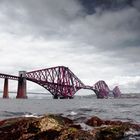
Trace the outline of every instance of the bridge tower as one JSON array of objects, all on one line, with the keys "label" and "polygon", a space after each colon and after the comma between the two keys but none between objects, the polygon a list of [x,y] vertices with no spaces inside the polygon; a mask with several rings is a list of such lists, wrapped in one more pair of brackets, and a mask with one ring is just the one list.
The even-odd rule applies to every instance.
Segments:
[{"label": "bridge tower", "polygon": [[9,98],[8,89],[8,78],[5,78],[4,81],[4,87],[3,94],[3,98]]},{"label": "bridge tower", "polygon": [[27,98],[26,85],[26,71],[19,71],[18,85],[17,94],[16,98]]}]

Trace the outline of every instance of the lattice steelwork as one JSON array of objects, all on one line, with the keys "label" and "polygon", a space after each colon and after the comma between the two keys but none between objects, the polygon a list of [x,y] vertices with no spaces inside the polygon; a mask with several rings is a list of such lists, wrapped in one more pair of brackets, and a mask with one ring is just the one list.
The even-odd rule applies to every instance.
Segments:
[{"label": "lattice steelwork", "polygon": [[121,92],[119,88],[117,86],[111,91],[105,81],[99,81],[92,86],[85,86],[77,76],[70,70],[66,67],[62,66],[58,66],[56,67],[55,67],[44,69],[33,71],[25,73],[25,75],[23,78],[23,75],[17,76],[5,74],[0,73],[0,78],[4,78],[5,80],[3,97],[6,98],[8,98],[8,79],[13,80],[18,80],[18,87],[17,98],[25,98],[26,96],[25,88],[26,86],[25,82],[22,81],[27,81],[26,80],[26,79],[36,83],[40,85],[46,89],[56,98],[60,97],[61,98],[72,98],[76,92],[80,89],[89,89],[94,91],[97,96],[97,98],[107,98],[111,92],[112,94],[113,92],[114,97],[119,97],[121,96]]},{"label": "lattice steelwork", "polygon": [[118,86],[116,86],[113,90],[114,97],[117,98],[115,97],[120,97],[121,96],[121,92]]},{"label": "lattice steelwork", "polygon": [[26,75],[27,80],[29,80],[38,84],[42,86],[49,91],[53,96],[57,98],[58,97],[65,97],[63,98],[73,97],[73,96],[77,91],[85,86],[77,77],[73,72],[66,67],[62,66],[57,66],[59,67],[54,67],[46,69],[38,70],[37,71],[27,72]]},{"label": "lattice steelwork", "polygon": [[0,73],[0,78],[4,78],[5,80],[5,78],[13,80],[18,80],[18,76],[16,76],[5,74]]},{"label": "lattice steelwork", "polygon": [[99,92],[98,97],[99,98],[107,98],[110,91],[109,87],[108,86],[105,82],[106,81],[101,81],[103,80],[99,81],[98,82],[94,84],[94,88]]}]

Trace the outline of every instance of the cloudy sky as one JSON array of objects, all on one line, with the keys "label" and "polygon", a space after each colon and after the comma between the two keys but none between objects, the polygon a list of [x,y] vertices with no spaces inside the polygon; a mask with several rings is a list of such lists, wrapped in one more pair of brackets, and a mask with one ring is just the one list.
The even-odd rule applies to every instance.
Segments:
[{"label": "cloudy sky", "polygon": [[[19,70],[24,70],[29,71],[61,65],[69,67],[85,84],[92,85],[99,80],[104,79],[111,89],[118,84],[122,92],[140,92],[140,0],[0,0],[0,73],[4,73],[17,75]],[[29,84],[30,89],[40,91],[43,89],[34,84],[32,85]],[[1,79],[1,85],[4,83]]]}]

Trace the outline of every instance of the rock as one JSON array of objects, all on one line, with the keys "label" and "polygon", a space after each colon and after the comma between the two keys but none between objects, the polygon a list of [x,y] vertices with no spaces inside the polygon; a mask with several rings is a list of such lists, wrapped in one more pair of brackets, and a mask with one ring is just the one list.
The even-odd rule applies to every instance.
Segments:
[{"label": "rock", "polygon": [[[25,118],[12,118],[14,119],[9,119],[4,121],[3,125],[0,126],[0,139],[3,140],[14,140],[12,139],[16,140],[21,138],[21,136],[22,138],[24,134],[27,134],[27,130],[29,126],[30,123],[28,122],[31,122],[35,120],[35,118],[29,118],[31,119]],[[28,136],[26,135],[27,138],[29,136],[34,134],[28,133]]]},{"label": "rock", "polygon": [[53,115],[46,115],[44,116],[39,118],[35,118],[31,117],[27,118],[23,117],[19,118],[8,119],[1,122],[0,129],[0,140],[21,140],[27,139],[31,137],[31,138],[37,136],[35,135],[39,136],[45,134],[42,132],[44,132],[49,135],[46,135],[49,137],[50,132],[60,132],[62,128],[63,128],[69,124],[73,124],[73,121],[67,118],[61,116]]},{"label": "rock", "polygon": [[[60,132],[55,130],[49,130],[42,132],[38,133],[35,135],[30,137],[29,140],[54,140],[58,138]],[[23,140],[25,140],[24,138]]]},{"label": "rock", "polygon": [[5,122],[5,120],[1,120],[3,121],[0,121],[0,126],[4,124]]},{"label": "rock", "polygon": [[68,127],[70,128],[65,129],[61,131],[60,136],[55,140],[94,140],[93,134],[92,136],[90,133],[90,132],[82,130],[77,130],[79,129]]},{"label": "rock", "polygon": [[124,122],[118,121],[105,120],[104,123],[106,125],[122,125],[123,123]]},{"label": "rock", "polygon": [[95,127],[100,126],[104,124],[104,121],[97,117],[98,116],[93,116],[93,117],[87,120],[86,123],[87,125]]},{"label": "rock", "polygon": [[135,130],[133,132],[138,131],[140,132],[140,126],[137,124],[132,124],[128,122],[115,121],[107,120],[103,120],[95,116],[91,118],[86,121],[86,124],[91,126],[90,129],[84,130],[82,128],[80,124],[75,123],[71,120],[69,118],[63,117],[60,115],[45,115],[43,116],[38,118],[30,117],[26,118],[26,117],[13,118],[1,121],[0,122],[0,140],[115,140],[124,139],[126,136],[127,132],[131,132],[131,130]]},{"label": "rock", "polygon": [[126,132],[129,128],[124,126],[110,125],[112,126],[108,126],[94,129],[92,132],[93,133],[95,138],[97,139],[95,140],[118,140],[124,138],[125,131]]},{"label": "rock", "polygon": [[132,124],[129,122],[116,121],[106,120],[102,120],[99,118],[95,116],[93,116],[93,117],[87,120],[86,123],[88,125],[93,127],[93,131],[92,129],[91,133],[94,137],[97,140],[118,140],[124,138],[125,138],[125,133],[131,130],[138,131],[140,132],[140,125],[136,124]]}]

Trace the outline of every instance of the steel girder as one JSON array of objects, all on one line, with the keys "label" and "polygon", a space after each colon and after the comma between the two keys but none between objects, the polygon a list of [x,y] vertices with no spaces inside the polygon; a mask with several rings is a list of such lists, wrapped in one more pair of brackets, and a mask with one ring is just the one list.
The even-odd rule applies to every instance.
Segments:
[{"label": "steel girder", "polygon": [[62,66],[57,66],[59,67],[54,67],[46,69],[39,70],[30,72],[27,72],[26,75],[27,80],[29,80],[38,84],[42,86],[46,89],[54,96],[59,97],[63,97],[67,98],[69,97],[73,97],[73,96],[77,91],[85,86],[79,78],[70,70],[66,67]]},{"label": "steel girder", "polygon": [[108,86],[105,82],[106,81],[101,80],[99,81],[94,84],[94,88],[98,91],[98,96],[96,97],[101,98],[107,98],[110,91],[109,87]]},{"label": "steel girder", "polygon": [[98,82],[94,84],[94,88],[98,91],[98,94],[96,94],[98,98],[108,98],[109,94],[112,93],[116,99],[117,96],[118,97],[122,96],[121,95],[121,92],[118,86],[117,86],[112,90],[110,90],[108,86],[105,82],[106,81],[101,80],[99,81]]}]

